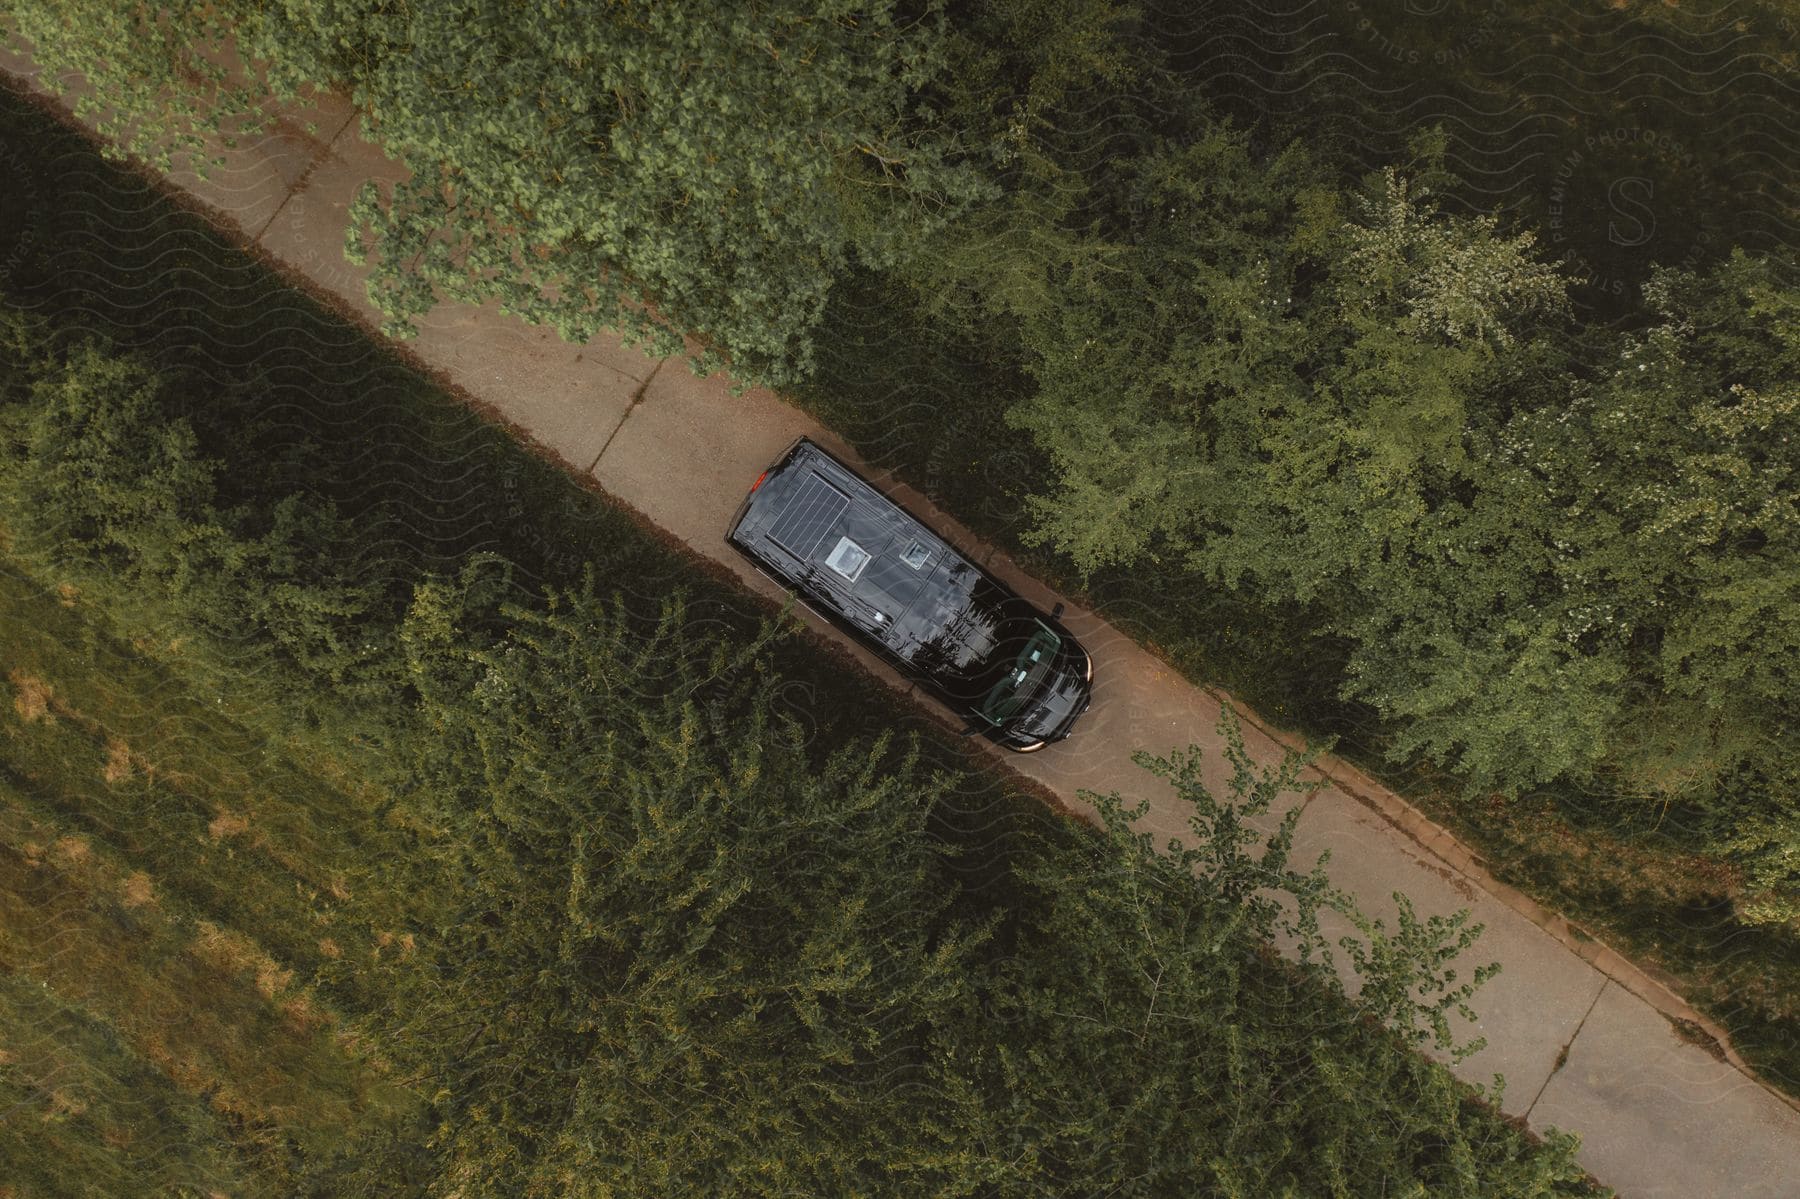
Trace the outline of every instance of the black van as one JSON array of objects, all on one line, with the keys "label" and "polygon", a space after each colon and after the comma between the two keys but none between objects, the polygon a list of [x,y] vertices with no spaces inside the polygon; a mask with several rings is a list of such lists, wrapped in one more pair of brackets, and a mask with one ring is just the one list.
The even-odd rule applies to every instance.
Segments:
[{"label": "black van", "polygon": [[1090,702],[1093,668],[1090,656],[1059,621],[1062,605],[1047,615],[962,556],[910,514],[815,443],[802,437],[756,480],[727,535],[727,541],[812,610],[851,634],[914,678],[967,722],[964,733],[981,733],[1006,748],[1028,753],[1065,737]]}]

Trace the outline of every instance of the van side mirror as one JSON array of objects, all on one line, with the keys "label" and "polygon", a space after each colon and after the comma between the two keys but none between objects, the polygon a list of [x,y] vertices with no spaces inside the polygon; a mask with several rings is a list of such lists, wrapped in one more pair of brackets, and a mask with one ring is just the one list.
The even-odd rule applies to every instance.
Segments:
[{"label": "van side mirror", "polygon": [[1057,602],[1053,607],[1051,615],[1053,619],[1059,619],[1063,613],[1065,608],[1065,604],[1061,602]]}]

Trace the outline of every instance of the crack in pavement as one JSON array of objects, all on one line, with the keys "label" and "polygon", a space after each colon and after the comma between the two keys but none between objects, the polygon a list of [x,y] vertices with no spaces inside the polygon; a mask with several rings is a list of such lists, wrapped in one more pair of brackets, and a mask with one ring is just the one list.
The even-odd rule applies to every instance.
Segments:
[{"label": "crack in pavement", "polygon": [[330,155],[332,149],[343,134],[356,121],[357,113],[353,109],[331,137],[321,144],[321,148],[284,194],[281,201],[260,228],[249,239],[255,243],[260,243],[264,235],[293,198],[308,187],[315,173]]},{"label": "crack in pavement", "polygon": [[626,409],[604,443],[585,473],[592,475],[624,424],[639,405],[648,387],[663,366],[669,359],[657,359],[650,373],[642,380],[634,391]]},{"label": "crack in pavement", "polygon": [[1550,1072],[1540,1086],[1530,1105],[1526,1108],[1522,1118],[1529,1121],[1532,1112],[1552,1081],[1566,1065],[1569,1059],[1574,1042],[1580,1035],[1602,996],[1608,988],[1614,984],[1612,978],[1603,976],[1602,983],[1574,1031],[1561,1048]]}]

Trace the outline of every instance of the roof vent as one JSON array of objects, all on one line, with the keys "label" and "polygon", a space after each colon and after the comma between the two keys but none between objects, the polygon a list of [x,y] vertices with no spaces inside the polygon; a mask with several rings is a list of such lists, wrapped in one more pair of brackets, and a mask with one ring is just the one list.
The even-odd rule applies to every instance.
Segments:
[{"label": "roof vent", "polygon": [[841,537],[826,559],[826,565],[847,580],[854,582],[870,560],[870,554],[847,537]]},{"label": "roof vent", "polygon": [[900,555],[901,560],[908,566],[916,571],[923,567],[929,556],[929,549],[924,543],[914,539]]}]

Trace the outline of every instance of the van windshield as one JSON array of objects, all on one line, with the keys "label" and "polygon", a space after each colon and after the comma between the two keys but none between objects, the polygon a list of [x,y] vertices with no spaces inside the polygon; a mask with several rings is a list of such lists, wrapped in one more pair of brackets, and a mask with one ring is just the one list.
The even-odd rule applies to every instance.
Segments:
[{"label": "van windshield", "polygon": [[1005,639],[992,660],[997,670],[987,691],[978,708],[980,715],[997,726],[1014,717],[1035,693],[1048,673],[1060,644],[1060,638],[1040,622],[1032,619],[1028,628],[1018,630],[1023,635]]}]

